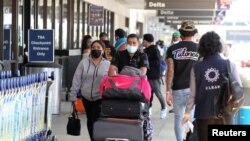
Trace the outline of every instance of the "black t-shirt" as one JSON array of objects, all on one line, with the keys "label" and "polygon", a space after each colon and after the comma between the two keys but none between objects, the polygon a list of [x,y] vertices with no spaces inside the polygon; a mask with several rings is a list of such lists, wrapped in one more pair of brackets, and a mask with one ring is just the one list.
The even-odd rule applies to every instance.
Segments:
[{"label": "black t-shirt", "polygon": [[117,67],[118,69],[119,74],[120,72],[124,66],[131,66],[137,68],[139,68],[144,67],[149,68],[149,64],[147,55],[146,54],[139,51],[135,51],[137,52],[131,57],[131,55],[130,57],[128,51],[126,50],[122,51],[118,51],[115,56],[115,57],[112,58],[111,64]]},{"label": "black t-shirt", "polygon": [[172,58],[174,63],[174,76],[172,89],[175,90],[189,88],[190,80],[190,72],[192,67],[194,63],[198,61],[199,55],[197,51],[198,44],[194,42],[190,41],[182,41],[169,47],[167,51],[167,58]]},{"label": "black t-shirt", "polygon": [[114,57],[116,53],[116,51],[114,47],[113,46],[109,46],[105,48],[104,53],[105,51],[104,58],[105,58],[110,61],[112,60],[112,57]]},{"label": "black t-shirt", "polygon": [[160,59],[161,59],[160,53],[157,47],[158,46],[152,45],[148,47],[144,49],[144,50],[148,57],[149,63],[150,68],[147,71],[147,75],[148,79],[157,79],[161,77]]},{"label": "black t-shirt", "polygon": [[106,47],[105,48],[103,57],[110,61],[112,60],[112,57],[114,57],[116,53],[116,51],[114,47],[114,46],[111,45],[109,40],[103,40],[104,43]]}]

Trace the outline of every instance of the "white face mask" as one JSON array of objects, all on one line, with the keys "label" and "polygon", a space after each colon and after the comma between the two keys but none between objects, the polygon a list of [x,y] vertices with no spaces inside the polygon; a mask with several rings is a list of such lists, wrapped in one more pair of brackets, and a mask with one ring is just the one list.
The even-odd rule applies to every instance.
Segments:
[{"label": "white face mask", "polygon": [[127,45],[127,51],[130,53],[135,53],[137,51],[138,47],[134,46]]}]

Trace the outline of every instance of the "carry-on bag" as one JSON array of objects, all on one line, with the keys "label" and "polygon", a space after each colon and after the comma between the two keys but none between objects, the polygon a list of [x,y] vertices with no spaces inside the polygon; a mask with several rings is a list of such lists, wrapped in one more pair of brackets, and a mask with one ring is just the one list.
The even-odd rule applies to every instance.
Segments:
[{"label": "carry-on bag", "polygon": [[151,93],[151,88],[149,83],[146,77],[144,76],[131,76],[120,74],[112,76],[104,76],[101,82],[100,87],[100,92],[103,98],[108,98],[125,99],[136,100],[149,102],[150,101]]},{"label": "carry-on bag", "polygon": [[101,116],[107,117],[124,118],[129,118],[142,119],[145,117],[147,110],[146,112],[146,107],[145,103],[138,101],[117,99],[103,99],[101,106]]},{"label": "carry-on bag", "polygon": [[73,110],[70,117],[68,117],[67,130],[67,134],[77,136],[79,136],[81,132],[81,123],[79,117],[78,119],[78,115],[74,105],[74,103],[72,103],[72,106]]},{"label": "carry-on bag", "polygon": [[106,118],[104,119],[100,119],[94,123],[93,137],[95,141],[103,141],[106,139],[111,138],[115,138],[126,139],[130,141],[143,141],[144,137],[143,128],[143,121],[141,120],[132,120],[126,119],[110,118]]},{"label": "carry-on bag", "polygon": [[86,112],[85,109],[83,101],[83,98],[81,94],[81,90],[80,89],[77,93],[77,97],[75,101],[74,102],[76,111],[80,113],[85,113]]},{"label": "carry-on bag", "polygon": [[77,112],[81,113],[85,113],[86,112],[85,109],[82,99],[83,98],[76,98],[75,102],[74,100],[75,107]]}]

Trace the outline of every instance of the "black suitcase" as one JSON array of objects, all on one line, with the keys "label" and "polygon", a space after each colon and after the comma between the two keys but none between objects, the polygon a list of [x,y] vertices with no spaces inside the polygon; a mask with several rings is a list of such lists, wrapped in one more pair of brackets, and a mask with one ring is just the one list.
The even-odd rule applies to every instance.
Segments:
[{"label": "black suitcase", "polygon": [[143,141],[144,137],[143,126],[143,122],[142,120],[122,119],[110,118],[106,118],[108,119],[100,119],[94,123],[93,137],[95,141],[115,140],[116,141],[117,139],[123,141],[123,140],[126,141],[126,140],[131,141]]},{"label": "black suitcase", "polygon": [[142,119],[146,116],[147,110],[145,103],[138,101],[125,100],[117,99],[103,99],[101,106],[101,116],[105,117],[122,118],[129,118]]}]

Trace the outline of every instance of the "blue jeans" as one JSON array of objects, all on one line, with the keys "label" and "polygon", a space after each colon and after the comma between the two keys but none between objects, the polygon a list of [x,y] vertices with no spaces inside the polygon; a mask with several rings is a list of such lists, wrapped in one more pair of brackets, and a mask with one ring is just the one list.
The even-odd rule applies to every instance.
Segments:
[{"label": "blue jeans", "polygon": [[[182,123],[182,119],[184,115],[186,104],[188,100],[188,98],[190,94],[190,90],[188,87],[187,89],[175,90],[174,89],[172,93],[173,95],[173,100],[174,116],[174,125],[175,133],[177,141],[183,141],[183,134]],[[189,116],[192,117],[192,116],[193,115]]]}]

